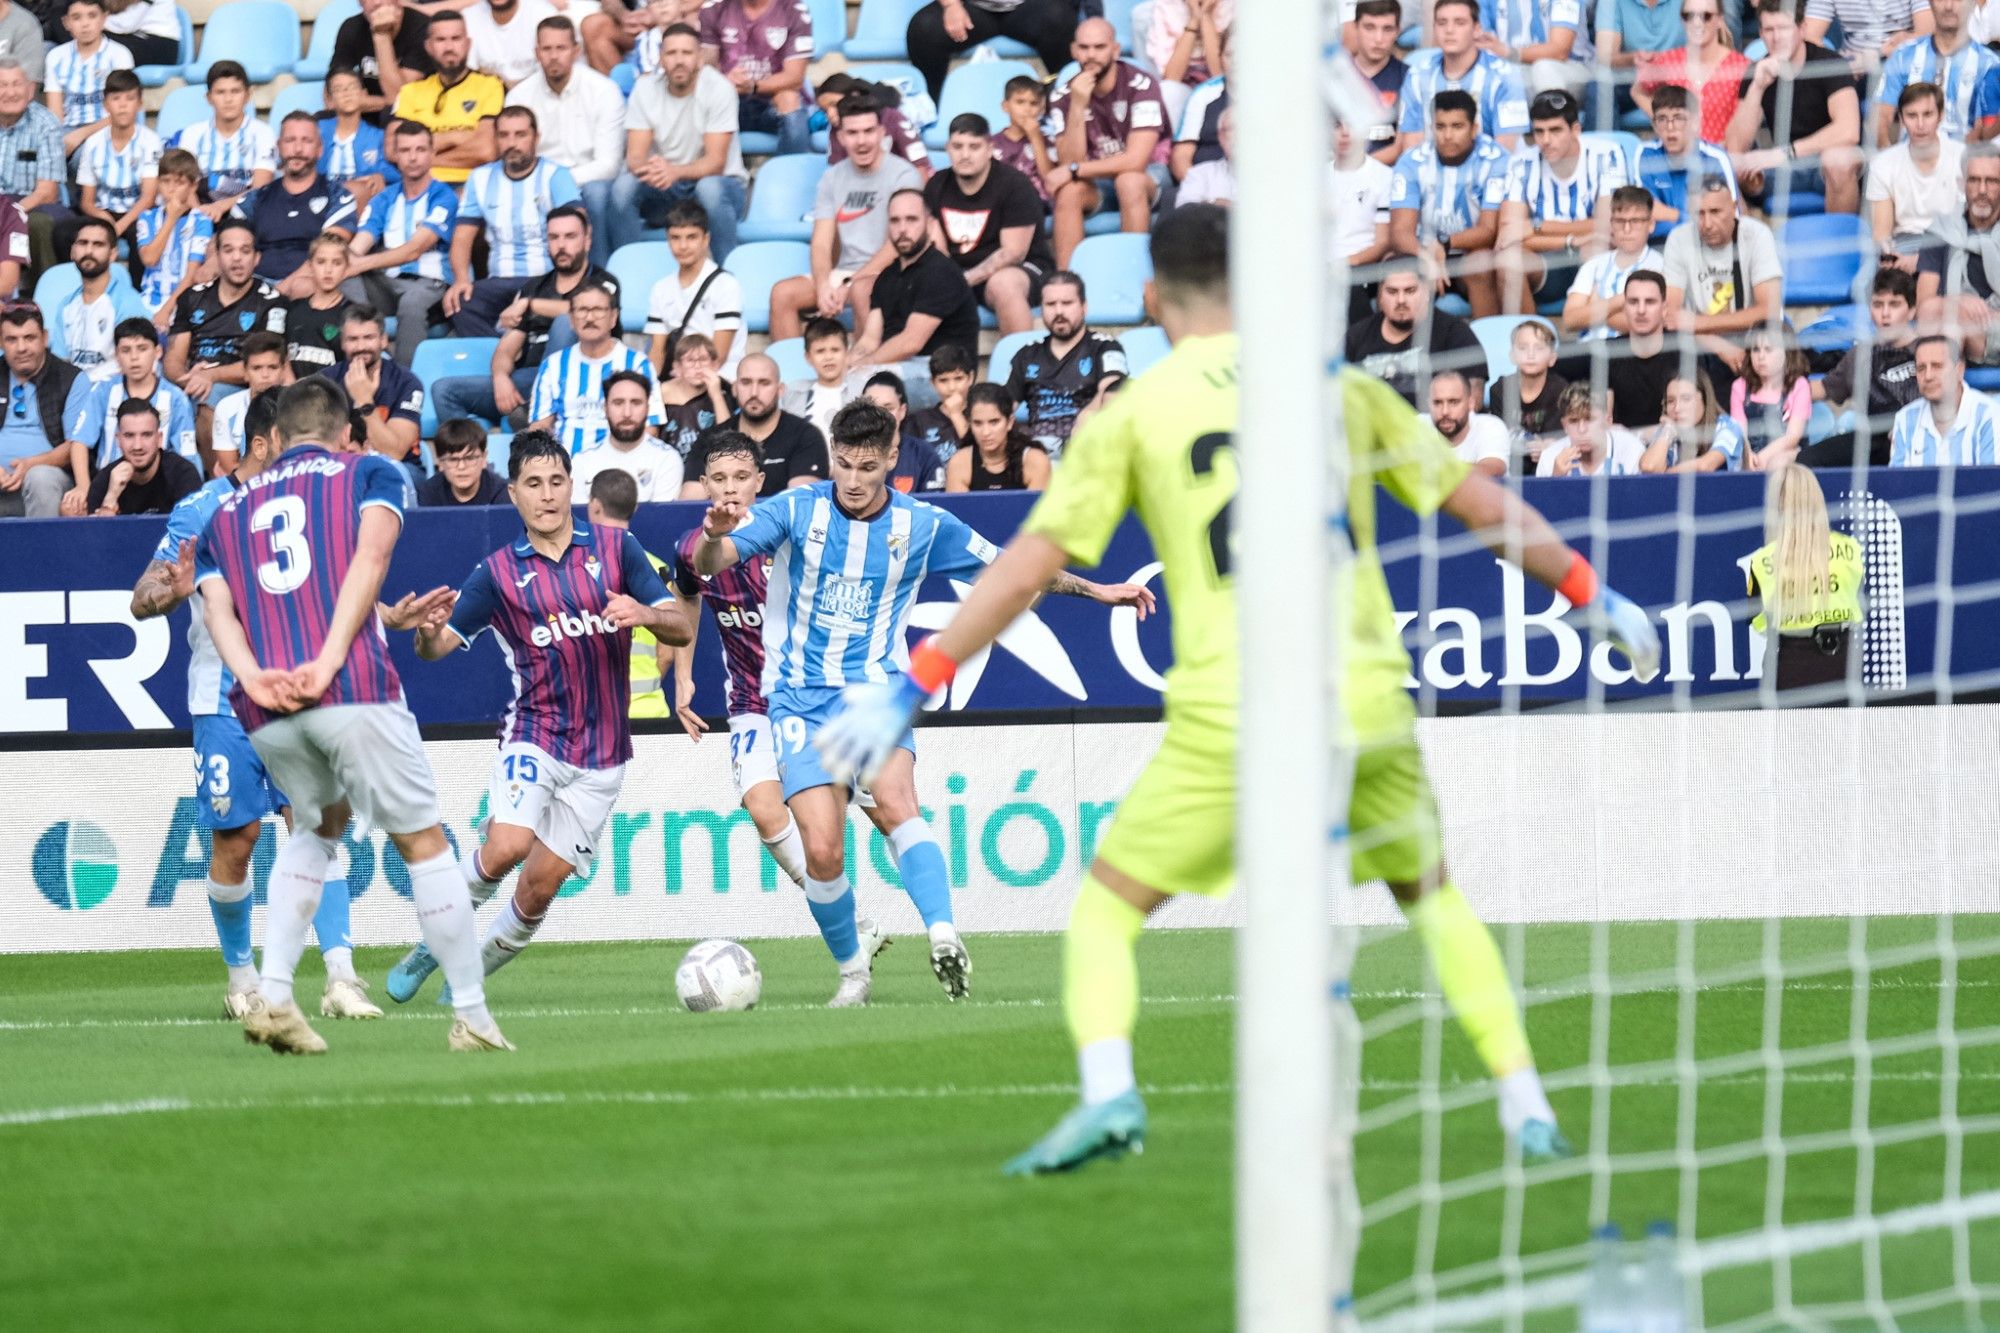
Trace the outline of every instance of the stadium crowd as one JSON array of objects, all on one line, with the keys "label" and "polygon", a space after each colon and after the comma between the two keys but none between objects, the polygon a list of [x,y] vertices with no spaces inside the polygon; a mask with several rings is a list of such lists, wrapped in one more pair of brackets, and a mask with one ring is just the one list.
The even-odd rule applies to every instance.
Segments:
[{"label": "stadium crowd", "polygon": [[[903,423],[896,485],[913,491],[1039,488],[1079,422],[1164,349],[1143,316],[1144,236],[1162,209],[1233,199],[1229,0],[863,0],[858,9],[790,0],[329,0],[305,50],[290,7],[244,0],[212,9],[198,47],[172,0],[0,0],[0,333],[9,410],[0,428],[0,516],[154,514],[235,462],[250,395],[305,375],[336,378],[355,404],[356,438],[413,470],[426,504],[504,501],[487,442],[532,424],[566,442],[582,475],[627,470],[647,500],[699,495],[704,430],[732,424],[761,445],[767,495],[826,473],[825,425],[845,402],[868,396]],[[1325,162],[1336,259],[1351,266],[1346,358],[1393,385],[1486,472],[1554,476],[1826,466],[1994,464],[2000,272],[2000,107],[1999,0],[1353,0],[1343,32],[1354,68],[1380,99],[1375,124],[1339,126]]]}]

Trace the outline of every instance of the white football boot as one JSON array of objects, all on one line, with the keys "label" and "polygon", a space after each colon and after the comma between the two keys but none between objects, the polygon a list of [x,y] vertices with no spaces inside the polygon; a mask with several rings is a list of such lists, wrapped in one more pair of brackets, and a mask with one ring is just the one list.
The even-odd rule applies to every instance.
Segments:
[{"label": "white football boot", "polygon": [[931,965],[949,1000],[956,1001],[965,997],[969,991],[969,976],[972,966],[969,956],[955,928],[948,924],[940,923],[932,928]]},{"label": "white football boot", "polygon": [[453,1052],[467,1053],[490,1052],[511,1052],[516,1049],[504,1036],[495,1023],[482,1030],[476,1029],[463,1018],[456,1018],[448,1035],[448,1049]]},{"label": "white football boot", "polygon": [[310,1025],[296,1004],[271,1005],[260,993],[253,993],[242,1021],[246,1043],[264,1045],[277,1054],[320,1054],[328,1051],[327,1043]]},{"label": "white football boot", "polygon": [[366,1020],[383,1018],[383,1011],[368,999],[364,982],[356,978],[329,978],[320,1003],[320,1012],[323,1017],[335,1019]]}]

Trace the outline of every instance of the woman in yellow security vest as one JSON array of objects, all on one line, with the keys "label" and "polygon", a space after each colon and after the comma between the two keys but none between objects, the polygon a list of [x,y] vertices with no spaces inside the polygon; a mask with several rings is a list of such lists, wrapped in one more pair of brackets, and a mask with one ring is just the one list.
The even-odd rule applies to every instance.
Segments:
[{"label": "woman in yellow security vest", "polygon": [[1767,651],[1765,671],[1782,691],[1839,683],[1848,679],[1849,659],[1862,616],[1863,557],[1859,543],[1852,537],[1831,530],[1822,489],[1810,468],[1795,464],[1780,467],[1771,477],[1767,492],[1765,544],[1749,557],[1748,590],[1761,598],[1761,609],[1751,626],[1775,639],[1775,652]]}]

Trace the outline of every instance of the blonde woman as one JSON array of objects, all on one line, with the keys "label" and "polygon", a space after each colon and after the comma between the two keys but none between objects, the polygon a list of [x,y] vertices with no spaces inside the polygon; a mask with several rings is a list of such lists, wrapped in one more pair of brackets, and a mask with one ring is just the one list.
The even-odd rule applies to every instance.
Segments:
[{"label": "blonde woman", "polygon": [[1788,464],[1771,473],[1767,491],[1765,544],[1751,555],[1747,575],[1749,591],[1760,598],[1761,610],[1752,620],[1752,629],[1767,634],[1766,673],[1774,675],[1777,690],[1786,691],[1847,680],[1851,642],[1862,617],[1863,559],[1859,543],[1852,537],[1831,530],[1822,490],[1812,469]]},{"label": "blonde woman", "polygon": [[1718,471],[1744,468],[1748,452],[1745,433],[1735,419],[1722,412],[1707,373],[1698,371],[1691,374],[1678,374],[1669,380],[1665,391],[1662,423],[1656,430],[1640,463],[1641,473]]}]

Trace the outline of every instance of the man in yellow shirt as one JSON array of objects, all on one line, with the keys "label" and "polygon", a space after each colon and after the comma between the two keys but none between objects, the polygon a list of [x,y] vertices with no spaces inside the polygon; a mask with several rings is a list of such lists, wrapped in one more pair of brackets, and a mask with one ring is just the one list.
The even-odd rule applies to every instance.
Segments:
[{"label": "man in yellow shirt", "polygon": [[497,159],[494,119],[503,108],[507,90],[499,78],[468,69],[470,41],[463,14],[447,10],[431,15],[424,48],[438,71],[425,78],[403,84],[394,103],[393,116],[424,125],[434,133],[434,177],[451,185],[462,185],[473,168]]},{"label": "man in yellow shirt", "polygon": [[[1157,311],[1175,350],[1072,437],[1061,467],[1021,530],[939,635],[915,649],[907,679],[858,690],[819,740],[829,771],[864,782],[929,695],[1030,605],[1038,589],[1069,564],[1096,564],[1127,509],[1136,510],[1161,561],[1173,623],[1175,664],[1166,677],[1166,737],[1123,805],[1080,889],[1065,941],[1065,1011],[1078,1048],[1083,1102],[1007,1169],[1011,1175],[1067,1170],[1141,1146],[1147,1123],[1131,1064],[1139,994],[1134,945],[1147,915],[1175,893],[1225,894],[1234,876],[1238,636],[1230,565],[1229,506],[1237,487],[1237,342],[1230,316],[1227,210],[1198,204],[1170,213],[1152,233]],[[1598,584],[1594,570],[1534,511],[1485,475],[1473,473],[1389,386],[1350,369],[1337,374],[1351,465],[1347,520],[1355,551],[1344,592],[1347,614],[1342,711],[1356,755],[1349,817],[1353,882],[1384,880],[1422,938],[1457,1016],[1499,1082],[1502,1125],[1531,1158],[1568,1153],[1545,1098],[1498,948],[1450,881],[1443,864],[1438,819],[1413,732],[1414,707],[1402,683],[1409,666],[1375,544],[1376,484],[1421,515],[1444,509],[1538,580],[1562,593],[1631,657],[1642,680],[1657,673],[1658,637],[1642,609]],[[1263,442],[1265,460],[1286,442]]]}]

